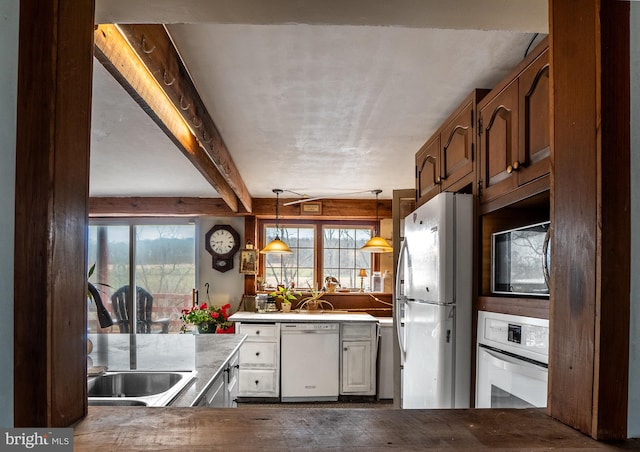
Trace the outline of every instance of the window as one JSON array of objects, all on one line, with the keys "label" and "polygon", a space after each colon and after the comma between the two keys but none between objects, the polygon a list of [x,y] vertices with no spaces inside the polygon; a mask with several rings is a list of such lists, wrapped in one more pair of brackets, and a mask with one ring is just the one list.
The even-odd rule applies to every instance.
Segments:
[{"label": "window", "polygon": [[[89,228],[89,266],[96,265],[91,281],[98,289],[105,305],[115,321],[118,318],[110,297],[120,288],[130,285],[131,267],[135,268],[135,285],[150,293],[152,297],[152,307],[151,320],[163,322],[150,325],[151,332],[162,331],[164,324],[168,325],[168,332],[178,332],[181,325],[179,318],[181,310],[191,306],[192,290],[195,286],[196,271],[195,264],[195,225],[176,220],[174,224],[164,219],[156,223],[147,221],[142,223],[124,222],[107,222],[91,221]],[[93,303],[89,303],[89,332],[99,331]],[[120,333],[120,328],[115,325],[104,332]]]},{"label": "window", "polygon": [[372,236],[372,231],[370,227],[337,227],[327,226],[323,228],[323,279],[329,276],[337,278],[342,287],[354,288],[359,285],[359,281],[358,274],[360,269],[364,268],[369,276],[371,274],[372,264],[371,253],[365,252],[361,252],[360,249]]},{"label": "window", "polygon": [[339,280],[341,287],[356,289],[360,286],[359,270],[364,268],[370,276],[374,262],[371,254],[360,252],[359,249],[372,237],[374,222],[355,223],[351,222],[305,222],[285,221],[280,223],[280,229],[276,235],[275,224],[262,222],[262,247],[278,235],[294,252],[290,255],[282,255],[272,254],[262,255],[262,274],[268,287],[273,287],[279,284],[288,284],[292,282],[300,289],[321,288],[327,276],[332,276]]},{"label": "window", "polygon": [[266,226],[265,231],[266,238],[264,243],[268,243],[278,235],[288,245],[294,254],[284,255],[270,254],[264,255],[265,268],[264,275],[267,286],[274,287],[280,284],[288,285],[292,282],[299,288],[315,287],[315,225],[292,225],[282,227],[277,232],[275,226]]}]

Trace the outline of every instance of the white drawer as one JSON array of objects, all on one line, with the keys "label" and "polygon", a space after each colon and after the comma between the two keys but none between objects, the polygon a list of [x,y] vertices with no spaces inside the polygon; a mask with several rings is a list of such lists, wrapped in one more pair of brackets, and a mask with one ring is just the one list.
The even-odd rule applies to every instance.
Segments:
[{"label": "white drawer", "polygon": [[239,361],[242,370],[247,366],[277,367],[278,361],[278,344],[271,342],[245,342],[240,349],[240,356]]},{"label": "white drawer", "polygon": [[246,396],[254,396],[262,394],[273,394],[277,392],[277,371],[271,370],[241,369],[239,377],[239,395]]},{"label": "white drawer", "polygon": [[276,340],[279,336],[279,331],[277,325],[251,324],[244,323],[240,325],[239,332],[248,336],[247,339],[249,341],[253,339]]},{"label": "white drawer", "polygon": [[364,338],[369,339],[373,337],[375,324],[342,323],[342,339],[360,339]]}]

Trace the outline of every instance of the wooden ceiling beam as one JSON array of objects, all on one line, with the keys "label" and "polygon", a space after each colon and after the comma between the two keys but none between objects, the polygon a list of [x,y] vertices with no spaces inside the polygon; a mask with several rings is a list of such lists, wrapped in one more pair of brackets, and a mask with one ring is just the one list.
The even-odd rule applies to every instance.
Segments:
[{"label": "wooden ceiling beam", "polygon": [[[89,202],[89,217],[144,216],[241,216],[252,215],[263,218],[272,218],[275,214],[275,198],[253,198],[253,212],[234,212],[218,198],[162,197],[90,197]],[[375,200],[333,199],[325,199],[320,201],[322,208],[320,215],[303,214],[301,205],[283,206],[282,203],[289,201],[281,199],[279,209],[280,218],[291,219],[302,218],[306,219],[365,220],[375,220]],[[378,214],[380,219],[392,218],[391,200],[378,200]]]},{"label": "wooden ceiling beam", "polygon": [[219,171],[232,189],[247,212],[252,212],[252,200],[248,190],[234,162],[224,141],[213,120],[209,114],[181,58],[164,26],[157,24],[145,24],[141,25],[121,24],[118,27],[153,77],[184,118]]},{"label": "wooden ceiling beam", "polygon": [[107,70],[122,86],[174,143],[218,193],[232,211],[238,212],[238,197],[215,165],[177,109],[167,98],[160,86],[149,73],[140,59],[117,28],[112,25],[99,25],[94,32],[94,44],[95,56]]}]

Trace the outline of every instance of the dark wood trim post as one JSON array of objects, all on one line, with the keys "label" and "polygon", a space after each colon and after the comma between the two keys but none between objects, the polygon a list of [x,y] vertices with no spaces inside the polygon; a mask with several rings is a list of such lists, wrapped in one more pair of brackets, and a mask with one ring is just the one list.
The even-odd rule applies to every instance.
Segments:
[{"label": "dark wood trim post", "polygon": [[93,42],[94,0],[20,0],[20,11],[16,163],[15,272],[14,319],[15,331],[14,354],[14,422],[16,427],[58,427],[69,426],[86,415],[86,328],[87,316],[86,250]]},{"label": "dark wood trim post", "polygon": [[570,0],[550,0],[550,15],[552,150],[551,216],[553,232],[552,253],[551,333],[548,413],[553,417],[597,439],[626,438],[628,387],[630,286],[630,202],[629,1],[592,0],[578,3]]},{"label": "dark wood trim post", "polygon": [[[256,250],[258,247],[258,240],[257,221],[255,216],[250,215],[245,217],[244,222],[244,241],[243,248],[247,241],[251,241]],[[256,283],[257,275],[244,275],[244,295],[256,295]],[[260,269],[259,261],[255,263]]]}]

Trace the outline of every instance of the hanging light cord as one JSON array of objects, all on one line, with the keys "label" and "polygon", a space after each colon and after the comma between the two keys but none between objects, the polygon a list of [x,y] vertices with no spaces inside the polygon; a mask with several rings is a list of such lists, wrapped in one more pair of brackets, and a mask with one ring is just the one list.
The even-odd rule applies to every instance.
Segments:
[{"label": "hanging light cord", "polygon": [[374,190],[374,191],[376,195],[376,221],[374,229],[375,236],[378,236],[378,229],[379,225],[378,214],[378,197],[381,190]]},{"label": "hanging light cord", "polygon": [[280,239],[279,234],[280,233],[279,226],[279,220],[278,222],[279,216],[279,194],[283,191],[279,189],[274,189],[273,191],[276,195],[276,204],[275,208],[276,220],[276,239],[278,240]]}]

